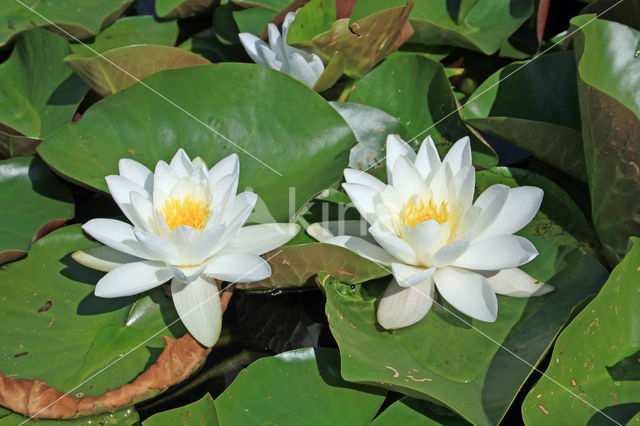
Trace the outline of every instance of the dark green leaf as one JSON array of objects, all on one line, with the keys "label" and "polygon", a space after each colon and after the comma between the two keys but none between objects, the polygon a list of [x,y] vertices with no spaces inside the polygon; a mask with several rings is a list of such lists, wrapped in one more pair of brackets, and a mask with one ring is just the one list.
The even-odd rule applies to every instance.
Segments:
[{"label": "dark green leaf", "polygon": [[135,409],[131,408],[127,408],[117,411],[93,416],[70,420],[54,420],[46,419],[28,420],[28,418],[19,414],[7,412],[11,414],[2,415],[2,407],[0,407],[0,426],[14,426],[24,424],[32,426],[80,426],[107,425],[135,426],[139,424],[139,416]]},{"label": "dark green leaf", "polygon": [[[51,23],[77,38],[84,39],[96,34],[115,20],[130,6],[133,0],[85,0],[80,4],[73,0],[18,2],[14,0],[0,0],[0,47],[2,47],[17,34],[23,31],[42,26],[51,28]],[[58,32],[64,33],[56,28]]]},{"label": "dark green leaf", "polygon": [[530,62],[515,62],[498,71],[480,85],[471,98],[465,105],[464,116],[468,123],[486,132],[513,144],[531,153],[540,159],[570,175],[582,180],[586,179],[582,142],[576,78],[576,69],[573,52],[564,51],[546,54]]},{"label": "dark green leaf", "polygon": [[450,425],[467,425],[468,423],[443,407],[423,400],[406,397],[404,397],[392,404],[376,417],[370,426],[392,426],[396,425],[411,426],[431,425],[435,426],[443,424]]},{"label": "dark green leaf", "polygon": [[613,271],[609,279],[596,298],[592,300],[561,334],[556,343],[547,373],[528,394],[522,406],[522,413],[526,424],[614,424],[635,424],[629,420],[640,411],[640,340],[638,334],[640,319],[640,240],[632,237],[633,247],[623,260]]},{"label": "dark green leaf", "polygon": [[277,12],[267,8],[255,7],[253,8],[240,10],[231,12],[237,25],[239,32],[248,32],[260,37],[260,35],[270,21],[276,16]]},{"label": "dark green leaf", "polygon": [[198,426],[205,424],[209,426],[218,426],[219,424],[213,398],[208,393],[199,400],[185,406],[165,411],[156,414],[150,417],[143,422],[143,426],[147,426],[181,425],[187,426],[191,425]]},{"label": "dark green leaf", "polygon": [[[348,151],[355,139],[346,123],[326,101],[305,85],[279,72],[257,65],[224,63],[164,71],[145,79],[147,85],[163,95],[165,100],[139,83],[103,100],[88,110],[81,120],[66,127],[38,146],[38,151],[55,170],[71,179],[100,190],[108,190],[103,177],[117,172],[119,158],[133,158],[153,169],[159,160],[169,160],[181,146],[192,157],[201,156],[210,166],[235,151],[241,156],[240,189],[250,185],[264,201],[274,218],[279,221],[286,221],[313,196],[337,181],[348,161]],[[289,212],[290,188],[295,188],[295,210]],[[281,97],[287,93],[286,103]]]},{"label": "dark green leaf", "polygon": [[591,23],[592,15],[582,15],[571,20],[573,26],[584,27],[576,33],[574,41],[576,57],[578,64],[578,84],[586,165],[591,201],[593,222],[600,240],[604,246],[609,263],[613,265],[623,257],[628,248],[628,236],[640,235],[640,204],[637,197],[640,192],[640,146],[637,142],[640,138],[640,91],[632,89],[640,86],[640,56],[637,52],[640,41],[640,32],[618,23],[596,19]]},{"label": "dark green leaf", "polygon": [[61,37],[43,29],[35,29],[21,34],[17,39],[11,57],[0,66],[0,123],[24,135],[31,137],[44,138],[71,121],[80,101],[87,91],[87,87],[61,60],[71,52],[68,43]]},{"label": "dark green leaf", "polygon": [[472,133],[462,120],[458,110],[459,106],[454,96],[442,65],[422,55],[414,54],[397,53],[387,59],[380,65],[354,84],[354,88],[349,97],[349,102],[360,103],[381,109],[400,121],[417,140],[412,141],[412,146],[418,146],[427,135],[431,135],[441,155],[446,153],[453,143],[464,136],[471,136],[474,164],[485,168],[497,165],[497,155],[482,138]]},{"label": "dark green leaf", "polygon": [[156,13],[159,17],[168,18],[185,18],[208,12],[213,6],[215,0],[155,0]]},{"label": "dark green leaf", "polygon": [[214,401],[221,424],[301,424],[328,425],[343,424],[347,425],[368,424],[377,412],[384,399],[386,392],[375,388],[347,383],[340,376],[340,363],[337,351],[332,349],[318,348],[306,348],[283,353],[272,357],[260,359],[241,372],[231,385]]},{"label": "dark green leaf", "polygon": [[56,176],[49,169],[39,158],[25,157],[0,161],[0,216],[2,220],[2,226],[0,230],[0,264],[25,254],[31,248],[31,243],[43,235],[60,226],[74,215],[74,206],[72,197],[66,185]]}]

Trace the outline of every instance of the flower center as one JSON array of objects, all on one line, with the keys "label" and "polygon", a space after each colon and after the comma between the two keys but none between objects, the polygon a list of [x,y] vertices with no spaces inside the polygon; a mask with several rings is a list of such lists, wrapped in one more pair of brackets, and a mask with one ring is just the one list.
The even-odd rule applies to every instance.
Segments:
[{"label": "flower center", "polygon": [[448,205],[444,200],[440,205],[435,205],[431,199],[426,206],[422,199],[419,206],[415,205],[412,200],[409,200],[400,217],[403,223],[412,228],[413,228],[418,224],[432,219],[441,224],[450,220]]},{"label": "flower center", "polygon": [[205,203],[203,199],[194,199],[188,194],[184,199],[171,198],[166,200],[162,212],[168,226],[172,230],[179,226],[190,226],[202,232],[209,216],[209,203]]}]

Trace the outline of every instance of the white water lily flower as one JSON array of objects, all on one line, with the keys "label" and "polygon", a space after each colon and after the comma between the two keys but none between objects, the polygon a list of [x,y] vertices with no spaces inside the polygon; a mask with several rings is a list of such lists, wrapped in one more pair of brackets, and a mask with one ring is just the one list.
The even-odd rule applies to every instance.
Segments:
[{"label": "white water lily flower", "polygon": [[157,163],[154,173],[138,162],[123,158],[119,163],[119,175],[106,176],[109,190],[122,211],[133,225],[113,219],[92,219],[82,227],[85,231],[105,246],[76,253],[74,258],[85,265],[109,272],[97,283],[95,294],[100,297],[120,297],[140,293],[171,280],[171,293],[177,312],[189,332],[203,345],[213,346],[220,333],[222,317],[218,286],[215,280],[237,282],[250,282],[262,280],[271,275],[270,265],[259,256],[289,241],[298,231],[298,225],[270,223],[243,227],[257,200],[257,194],[246,192],[236,195],[239,175],[239,161],[236,154],[229,155],[209,170],[200,158],[191,160],[181,148],[168,165],[164,160]]},{"label": "white water lily flower", "polygon": [[319,56],[291,46],[286,43],[289,27],[294,20],[297,12],[289,12],[286,16],[282,25],[282,36],[273,22],[268,24],[269,45],[251,33],[240,33],[239,37],[247,53],[255,63],[272,68],[287,74],[300,81],[306,85],[313,88],[324,70],[324,64]]},{"label": "white water lily flower", "polygon": [[436,287],[444,299],[461,312],[475,319],[491,322],[496,321],[498,308],[496,293],[519,297],[544,294],[554,289],[549,285],[541,285],[518,267],[532,260],[538,253],[533,244],[523,237],[513,235],[533,219],[541,204],[543,192],[540,188],[527,186],[513,188],[500,184],[489,187],[473,203],[475,172],[471,162],[470,138],[466,137],[456,142],[442,162],[431,138],[427,137],[417,153],[399,137],[391,134],[387,139],[387,155],[388,185],[365,172],[346,168],[344,188],[363,218],[368,222],[370,235],[363,238],[347,235],[335,236],[335,230],[316,223],[308,228],[309,233],[320,240],[348,248],[378,263],[390,266],[393,278],[381,299],[377,313],[378,322],[388,330],[411,325],[423,318],[431,308]]}]

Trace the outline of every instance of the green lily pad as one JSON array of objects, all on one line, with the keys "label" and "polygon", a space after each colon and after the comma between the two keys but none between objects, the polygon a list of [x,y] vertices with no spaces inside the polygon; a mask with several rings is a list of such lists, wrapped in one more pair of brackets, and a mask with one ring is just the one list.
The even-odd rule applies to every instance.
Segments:
[{"label": "green lily pad", "polygon": [[637,52],[640,41],[640,32],[618,23],[597,19],[591,22],[592,14],[575,17],[571,22],[573,26],[580,27],[590,22],[574,35],[575,52],[578,65],[578,87],[587,174],[590,193],[593,222],[599,238],[606,250],[607,259],[611,265],[616,264],[628,250],[628,236],[640,235],[640,205],[637,201],[637,195],[640,191],[640,152],[638,142],[640,135],[640,92],[629,89],[640,86],[640,63]]},{"label": "green lily pad", "polygon": [[247,60],[247,55],[242,45],[234,45],[230,46],[221,42],[218,38],[213,28],[209,28],[194,35],[178,46],[180,48],[202,56],[213,63],[222,62],[242,62]]},{"label": "green lily pad", "polygon": [[76,110],[87,90],[86,86],[61,60],[71,52],[68,43],[64,38],[43,29],[34,29],[19,35],[9,59],[0,65],[0,124],[10,128],[23,135],[38,138],[44,138],[71,121]]},{"label": "green lily pad", "polygon": [[281,288],[301,287],[307,284],[316,285],[308,280],[321,271],[325,271],[338,278],[343,282],[351,284],[359,283],[384,276],[389,275],[387,271],[374,262],[363,258],[348,249],[338,246],[322,243],[312,243],[299,245],[285,246],[264,255],[271,267],[272,275],[268,278],[262,281],[251,283],[237,283],[235,288],[254,291],[271,291]]},{"label": "green lily pad", "polygon": [[121,90],[152,74],[164,70],[182,68],[198,65],[208,64],[210,62],[198,55],[176,47],[153,45],[131,45],[117,48],[104,52],[100,56],[88,57],[76,54],[65,57],[64,61],[94,90],[103,96],[108,96]]},{"label": "green lily pad", "polygon": [[[26,259],[5,266],[0,272],[0,315],[3,319],[0,328],[3,338],[0,354],[0,373],[15,380],[37,378],[50,387],[77,396],[98,396],[133,380],[154,362],[164,347],[163,335],[169,336],[184,335],[184,328],[179,321],[171,300],[158,288],[139,298],[129,297],[110,299],[99,298],[93,295],[94,285],[103,273],[81,266],[70,258],[70,253],[98,245],[84,235],[80,225],[73,225],[53,232],[35,243]],[[116,407],[93,406],[94,412],[112,410]],[[56,355],[55,368],[51,368],[52,349]],[[141,400],[154,395],[140,395]]]},{"label": "green lily pad", "polygon": [[269,8],[257,7],[246,9],[231,12],[237,25],[239,32],[248,32],[259,37],[270,21],[276,16],[278,12]]},{"label": "green lily pad", "polygon": [[296,18],[289,28],[286,42],[291,45],[311,46],[311,40],[316,36],[330,30],[336,18],[336,2],[333,0],[311,0],[297,12]]},{"label": "green lily pad", "polygon": [[[533,0],[514,0],[507,2],[498,2],[491,0],[465,0],[459,1],[421,0],[414,2],[414,6],[409,18],[415,33],[409,42],[418,43],[430,46],[454,46],[479,51],[489,55],[497,52],[505,40],[530,17],[533,11]],[[406,0],[374,0],[357,2],[352,14],[352,19],[358,19],[383,9],[406,4]]]},{"label": "green lily pad", "polygon": [[91,43],[84,43],[92,49],[90,49],[82,44],[76,43],[71,43],[71,49],[74,53],[86,56],[94,56],[96,52],[104,52],[116,48],[136,44],[148,44],[174,46],[177,38],[179,29],[176,21],[158,21],[154,16],[133,16],[120,19],[100,33],[95,38]]},{"label": "green lily pad", "polygon": [[444,70],[441,64],[422,55],[416,54],[397,53],[388,58],[380,65],[355,83],[349,98],[349,102],[360,103],[383,110],[400,121],[416,139],[412,141],[412,145],[417,147],[427,135],[432,136],[441,155],[447,152],[454,142],[465,136],[470,136],[474,164],[483,167],[491,167],[497,165],[497,156],[493,150],[483,139],[468,128],[457,111],[459,106],[452,91]]},{"label": "green lily pad", "polygon": [[[296,189],[295,209],[301,208],[313,195],[337,182],[348,162],[349,149],[356,139],[340,115],[322,98],[303,84],[277,71],[252,64],[225,63],[164,71],[147,78],[144,82],[175,104],[167,102],[141,84],[137,84],[106,98],[89,109],[81,120],[62,129],[38,147],[38,152],[55,170],[68,178],[96,189],[106,191],[105,175],[117,173],[117,165],[120,158],[133,158],[153,169],[159,160],[169,160],[181,146],[191,157],[200,156],[211,166],[234,151],[240,155],[240,189],[250,185],[264,201],[276,221],[287,221],[292,214],[289,210],[290,186]],[[211,128],[225,136],[226,140],[214,133]],[[286,103],[281,97],[287,93]]]},{"label": "green lily pad", "polygon": [[156,0],[155,3],[156,13],[159,17],[166,18],[185,18],[205,13],[213,7],[214,0]]},{"label": "green lily pad", "polygon": [[113,412],[71,420],[62,420],[58,419],[54,420],[44,419],[30,420],[26,417],[19,414],[13,413],[7,410],[7,414],[2,414],[2,409],[0,406],[0,426],[14,426],[24,424],[35,426],[45,425],[46,426],[89,426],[97,424],[100,425],[111,425],[134,426],[139,425],[139,416],[134,408],[127,408]]},{"label": "green lily pad", "polygon": [[340,362],[337,350],[322,348],[306,348],[283,353],[256,361],[238,375],[234,381],[215,401],[220,424],[309,424],[326,425],[345,424],[352,425],[369,423],[378,411],[386,395],[386,391],[366,386],[347,383],[340,376]]},{"label": "green lily pad", "polygon": [[406,397],[404,397],[392,404],[376,417],[370,426],[392,426],[400,424],[404,426],[413,426],[430,425],[437,426],[442,424],[451,425],[465,425],[469,424],[459,417],[442,407],[424,400]]},{"label": "green lily pad", "polygon": [[583,181],[586,177],[582,140],[576,78],[576,67],[573,52],[563,51],[543,55],[531,63],[525,62],[514,62],[498,71],[482,83],[465,105],[464,116],[468,123],[477,128],[526,150],[547,163]]},{"label": "green lily pad", "polygon": [[185,406],[161,412],[153,415],[143,422],[143,426],[153,426],[175,425],[180,424],[186,426],[193,425],[193,426],[206,424],[212,426],[218,426],[219,424],[213,398],[208,393],[199,400]]},{"label": "green lily pad", "polygon": [[[354,288],[330,278],[323,279],[327,300],[326,310],[331,330],[340,348],[343,379],[350,381],[383,386],[415,398],[432,400],[444,405],[473,424],[498,424],[526,379],[548,350],[559,331],[570,317],[572,309],[586,297],[598,291],[607,276],[607,271],[593,258],[570,242],[557,237],[553,228],[563,226],[553,223],[554,214],[548,211],[567,209],[562,203],[547,202],[532,224],[519,233],[532,241],[540,253],[538,257],[521,268],[532,276],[555,287],[555,291],[544,296],[528,298],[498,297],[499,310],[496,322],[488,323],[467,318],[446,303],[434,306],[424,319],[414,325],[390,333],[377,326],[375,309],[389,279],[381,279]],[[497,182],[486,178],[490,170],[478,176],[479,189]],[[514,185],[511,179],[503,179],[503,183]],[[546,221],[547,227],[539,226]]]},{"label": "green lily pad", "polygon": [[640,325],[640,239],[632,237],[633,247],[620,264],[616,267],[600,292],[567,327],[561,334],[556,342],[549,367],[537,384],[528,394],[522,406],[522,412],[525,422],[532,425],[551,424],[634,424],[630,421],[640,410],[640,339],[637,331]]},{"label": "green lily pad", "polygon": [[38,158],[24,157],[0,161],[0,216],[4,224],[0,229],[0,264],[24,255],[31,248],[31,243],[47,233],[63,224],[74,216],[74,203],[70,192],[66,185]]},{"label": "green lily pad", "polygon": [[397,134],[404,139],[408,139],[409,135],[404,125],[396,118],[379,109],[355,103],[343,102],[331,102],[332,106],[338,111],[350,127],[358,140],[358,144],[351,149],[349,167],[368,171],[380,178],[386,178],[386,170],[378,161],[385,158],[386,137],[390,134]]},{"label": "green lily pad", "polygon": [[106,27],[120,16],[131,4],[134,0],[86,0],[79,4],[75,1],[67,0],[27,2],[18,2],[14,0],[0,0],[0,39],[0,48],[20,32],[37,27],[45,27],[54,28],[51,22],[76,38],[83,39],[99,33],[101,29]]}]

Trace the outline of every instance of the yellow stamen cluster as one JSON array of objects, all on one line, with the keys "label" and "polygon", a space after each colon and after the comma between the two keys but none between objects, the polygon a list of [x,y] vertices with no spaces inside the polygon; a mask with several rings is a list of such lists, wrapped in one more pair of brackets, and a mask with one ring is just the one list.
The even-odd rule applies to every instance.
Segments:
[{"label": "yellow stamen cluster", "polygon": [[439,205],[434,204],[433,200],[430,200],[427,205],[421,199],[419,207],[414,204],[412,200],[409,200],[406,206],[400,216],[403,223],[412,228],[413,228],[418,224],[432,219],[436,220],[440,225],[450,220],[447,202],[444,201]]},{"label": "yellow stamen cluster", "polygon": [[170,198],[166,200],[162,212],[167,224],[171,230],[183,225],[190,226],[202,231],[206,224],[209,216],[209,204],[200,199],[194,199],[188,195],[183,199]]}]

